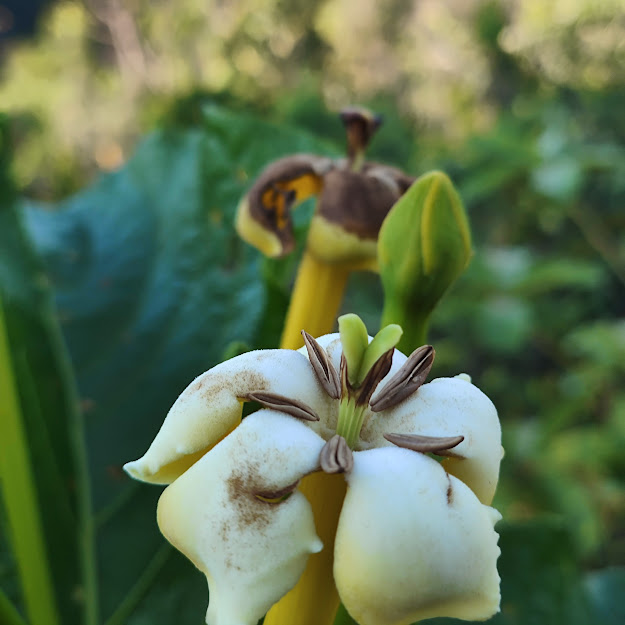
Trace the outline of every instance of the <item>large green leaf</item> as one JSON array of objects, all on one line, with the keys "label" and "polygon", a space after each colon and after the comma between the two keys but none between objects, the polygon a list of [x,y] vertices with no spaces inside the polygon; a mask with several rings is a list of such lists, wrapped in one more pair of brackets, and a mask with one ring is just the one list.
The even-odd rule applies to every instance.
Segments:
[{"label": "large green leaf", "polygon": [[189,130],[162,130],[148,137],[123,169],[100,179],[93,187],[54,207],[27,206],[28,227],[45,261],[56,295],[59,317],[76,372],[86,433],[96,528],[101,620],[113,623],[201,623],[206,602],[203,578],[192,566],[171,553],[156,528],[155,511],[160,489],[134,483],[123,474],[121,464],[141,456],[151,441],[174,399],[195,376],[219,362],[233,340],[255,345],[266,308],[281,323],[285,303],[278,309],[267,299],[256,252],[238,240],[233,228],[234,209],[252,178],[272,159],[297,151],[329,152],[327,147],[309,136],[215,108],[207,109],[204,128]]},{"label": "large green leaf", "polygon": [[595,616],[594,622],[603,625],[619,625],[625,622],[625,601],[623,600],[625,591],[625,566],[612,567],[589,574],[585,580],[585,585]]}]

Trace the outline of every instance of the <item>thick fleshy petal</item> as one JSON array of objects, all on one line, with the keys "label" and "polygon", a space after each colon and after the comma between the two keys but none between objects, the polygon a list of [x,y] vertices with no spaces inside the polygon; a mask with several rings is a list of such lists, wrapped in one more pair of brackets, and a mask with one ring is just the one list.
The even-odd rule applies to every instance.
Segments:
[{"label": "thick fleshy petal", "polygon": [[495,493],[503,451],[501,444],[501,429],[496,409],[488,397],[463,377],[437,379],[420,387],[414,395],[392,408],[373,415],[365,421],[360,437],[371,447],[380,447],[390,444],[383,439],[384,433],[413,434],[440,437],[456,436],[461,435],[465,437],[463,442],[453,448],[452,452],[460,457],[445,458],[443,465],[447,471],[467,484],[484,504],[490,504]]},{"label": "thick fleshy petal", "polygon": [[496,561],[500,552],[494,525],[500,516],[497,511],[480,503],[474,494],[464,483],[447,474],[440,464],[423,454],[397,448],[385,448],[354,453],[355,469],[347,476],[348,488],[336,536],[334,574],[341,599],[352,616],[362,625],[407,625],[422,619],[445,616],[470,620],[485,620],[498,611],[500,599]]},{"label": "thick fleshy petal", "polygon": [[[171,483],[240,423],[243,399],[248,392],[265,391],[296,399],[308,405],[319,415],[327,415],[332,403],[323,393],[306,358],[296,351],[288,350],[263,350],[248,352],[220,364],[196,378],[179,397],[170,410],[159,432],[143,457],[125,465],[126,471],[134,478],[148,482],[162,484]],[[324,431],[326,421],[308,424],[313,430]]]},{"label": "thick fleshy petal", "polygon": [[208,625],[255,625],[268,609],[294,586],[305,567],[309,554],[319,552],[323,545],[316,535],[311,507],[305,497],[295,489],[299,479],[318,468],[320,451],[325,442],[307,427],[293,418],[267,409],[247,417],[238,428],[209,452],[164,491],[159,501],[158,520],[161,531],[170,542],[187,556],[207,577],[210,595],[207,617]]}]

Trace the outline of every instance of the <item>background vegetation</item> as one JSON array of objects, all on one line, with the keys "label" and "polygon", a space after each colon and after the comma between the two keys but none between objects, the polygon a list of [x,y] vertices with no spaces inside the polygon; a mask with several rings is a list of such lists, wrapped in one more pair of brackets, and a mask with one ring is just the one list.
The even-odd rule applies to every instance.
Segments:
[{"label": "background vegetation", "polygon": [[[449,173],[461,192],[472,222],[476,254],[469,269],[440,305],[429,338],[438,351],[433,376],[468,372],[500,409],[506,453],[496,505],[502,512],[502,611],[493,624],[623,623],[625,576],[625,122],[625,14],[622,2],[573,0],[342,2],[260,0],[256,2],[88,0],[51,3],[28,38],[10,37],[10,8],[0,6],[0,31],[4,30],[1,76],[0,292],[8,342],[0,373],[14,372],[26,460],[34,468],[33,508],[43,519],[44,542],[62,623],[156,625],[201,623],[205,604],[204,579],[164,543],[153,520],[158,489],[132,483],[120,466],[143,453],[175,397],[195,375],[242,349],[277,345],[296,260],[266,261],[236,238],[231,223],[238,199],[267,161],[294,151],[340,154],[344,137],[335,110],[357,101],[385,114],[386,121],[373,143],[370,156],[418,174],[436,166]],[[33,556],[8,529],[13,504],[21,502],[3,472],[1,529],[0,556],[0,609],[10,601],[34,623],[53,624],[32,616],[19,560]],[[360,313],[373,331],[379,321],[382,293],[375,275],[352,277],[344,309]],[[5,459],[21,444],[3,429],[0,446]],[[304,236],[310,204],[297,212],[298,235]]]}]

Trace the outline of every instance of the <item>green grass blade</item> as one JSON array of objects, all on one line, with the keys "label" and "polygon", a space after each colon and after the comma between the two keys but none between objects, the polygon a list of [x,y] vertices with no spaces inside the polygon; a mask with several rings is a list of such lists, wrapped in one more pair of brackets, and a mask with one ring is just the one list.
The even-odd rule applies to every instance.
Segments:
[{"label": "green grass blade", "polygon": [[27,625],[26,621],[22,617],[13,605],[7,596],[3,592],[0,588],[0,622],[4,625]]},{"label": "green grass blade", "polygon": [[33,625],[55,625],[60,622],[44,540],[41,519],[32,467],[32,460],[28,448],[4,318],[4,309],[0,301],[0,440],[2,444],[0,456],[0,477],[5,505],[27,613]]}]

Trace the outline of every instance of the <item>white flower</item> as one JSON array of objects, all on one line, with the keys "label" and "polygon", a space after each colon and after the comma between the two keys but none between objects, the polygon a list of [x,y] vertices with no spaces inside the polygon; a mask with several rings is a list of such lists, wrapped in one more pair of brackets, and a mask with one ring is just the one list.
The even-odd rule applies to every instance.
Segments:
[{"label": "white flower", "polygon": [[[348,486],[337,529],[334,553],[334,576],[339,595],[350,614],[362,625],[404,625],[441,615],[473,620],[486,619],[499,610],[498,538],[493,526],[501,516],[489,506],[496,487],[502,453],[500,428],[496,410],[488,398],[463,376],[423,383],[433,361],[433,349],[424,346],[408,358],[392,348],[398,338],[365,339],[365,347],[344,330],[316,341],[307,335],[303,350],[267,350],[247,353],[221,364],[197,378],[179,397],[145,456],[124,466],[135,479],[167,485],[158,504],[158,523],[164,535],[206,575],[211,593],[206,622],[210,625],[253,625],[298,581],[310,555],[323,549],[315,531],[312,507],[296,487],[305,476],[318,471],[343,474]],[[242,402],[252,399],[267,407],[241,420]],[[444,457],[441,463],[427,452]]]}]

